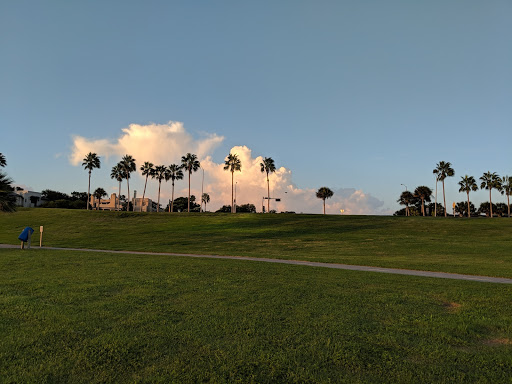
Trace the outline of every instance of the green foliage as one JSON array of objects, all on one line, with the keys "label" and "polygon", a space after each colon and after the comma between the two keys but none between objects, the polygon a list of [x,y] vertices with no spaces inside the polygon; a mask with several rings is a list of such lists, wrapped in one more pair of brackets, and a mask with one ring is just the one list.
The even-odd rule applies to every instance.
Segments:
[{"label": "green foliage", "polygon": [[503,203],[500,202],[495,205],[496,209],[495,207],[494,213],[498,215],[499,217],[503,217],[507,216],[508,207],[507,204]]},{"label": "green foliage", "polygon": [[[428,211],[430,216],[435,216],[434,213],[436,209],[436,204],[431,202],[432,203],[427,204],[426,207],[427,211]],[[444,216],[445,212],[444,206],[442,204],[438,203],[437,204],[437,210],[436,215],[439,216]]]},{"label": "green foliage", "polygon": [[478,214],[484,214],[489,217],[491,214],[491,207],[493,212],[497,211],[496,210],[496,206],[493,202],[492,207],[489,202],[482,202],[480,205],[479,209],[477,211]]},{"label": "green foliage", "polygon": [[0,167],[5,167],[7,164],[7,162],[5,157],[1,152],[0,155]]},{"label": "green foliage", "polygon": [[14,212],[16,209],[16,202],[15,198],[14,189],[11,185],[13,181],[7,175],[0,171],[0,211],[7,212]]},{"label": "green foliage", "polygon": [[[173,209],[172,213],[173,212],[185,212],[187,211],[188,203],[188,197],[179,197],[174,200]],[[199,212],[200,210],[200,205],[196,203],[196,199],[195,195],[191,195],[190,200],[190,208],[191,212]],[[165,210],[169,212],[169,206],[168,204]]]},{"label": "green foliage", "polygon": [[[256,208],[254,204],[244,204],[242,205],[236,205],[236,212],[234,213],[256,213]],[[219,213],[227,213],[231,212],[231,205],[225,205],[220,208],[220,209],[215,212]]]},{"label": "green foliage", "polygon": [[[463,217],[467,217],[468,215],[468,205],[467,201],[463,201],[456,203],[455,212],[459,214],[459,216]],[[474,216],[476,213],[476,209],[473,203],[471,201],[470,204],[470,216]]]}]

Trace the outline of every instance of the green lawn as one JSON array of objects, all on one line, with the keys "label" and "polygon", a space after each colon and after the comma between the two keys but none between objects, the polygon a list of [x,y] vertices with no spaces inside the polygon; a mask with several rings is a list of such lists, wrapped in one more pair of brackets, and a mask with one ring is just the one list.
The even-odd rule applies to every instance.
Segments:
[{"label": "green lawn", "polygon": [[[4,383],[25,382],[159,382],[163,383],[214,382],[369,382],[382,383],[480,382],[497,383],[512,381],[512,289],[507,285],[482,283],[228,260],[194,259],[179,257],[111,254],[67,251],[0,249],[0,381]],[[383,225],[394,220],[376,218],[346,218],[351,224],[360,221],[361,232],[374,220]],[[52,234],[48,240],[54,245],[92,246],[77,236],[71,244],[63,244]],[[90,214],[95,228],[112,220],[105,215]],[[219,217],[216,225],[224,225],[230,235],[236,232],[228,217]],[[20,213],[2,221],[2,241],[6,241],[4,229],[7,222],[19,224]],[[276,216],[263,223],[278,222],[278,232],[292,223]],[[421,222],[396,220],[402,225],[426,227]],[[141,222],[138,217],[117,218],[124,228],[130,220]],[[179,250],[198,250],[187,239]],[[256,220],[248,216],[235,219],[239,224]],[[138,249],[163,249],[157,242]],[[138,243],[124,235],[127,249]],[[176,220],[182,223],[194,223],[180,215]],[[300,217],[305,221],[322,221],[316,217]],[[345,227],[342,217],[336,227]],[[493,222],[490,232],[498,232]],[[250,251],[244,242],[244,253]]]},{"label": "green lawn", "polygon": [[102,249],[233,255],[317,261],[474,274],[505,277],[512,277],[512,219],[504,218],[484,219],[466,219],[410,217],[294,215],[228,214],[154,214],[102,212],[77,210],[41,209],[25,209],[13,214],[0,214],[0,243],[18,244],[17,237],[25,226],[31,226],[36,229],[35,238],[37,244],[39,226],[44,224],[44,244],[48,246],[93,248]]}]

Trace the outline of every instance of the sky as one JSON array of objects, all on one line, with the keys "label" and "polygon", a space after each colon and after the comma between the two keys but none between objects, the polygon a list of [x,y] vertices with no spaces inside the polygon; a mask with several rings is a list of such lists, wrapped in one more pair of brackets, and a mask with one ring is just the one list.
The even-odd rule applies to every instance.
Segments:
[{"label": "sky", "polygon": [[[93,171],[91,185],[115,193],[119,184],[110,178],[110,170],[124,154],[132,154],[139,168],[144,161],[167,165],[178,162],[188,151],[197,154],[204,168],[203,190],[211,195],[209,211],[231,202],[231,175],[221,168],[228,153],[237,153],[242,160],[242,172],[235,174],[238,204],[253,203],[260,211],[267,182],[259,167],[262,157],[272,157],[278,169],[270,178],[271,195],[282,199],[270,208],[321,214],[322,202],[314,196],[317,189],[325,185],[335,192],[327,202],[327,214],[391,214],[400,208],[396,201],[406,186],[410,191],[422,184],[435,189],[433,170],[439,161],[451,162],[456,175],[446,180],[447,204],[465,200],[466,195],[458,192],[458,182],[465,173],[478,179],[486,171],[512,176],[511,134],[512,118],[512,1],[392,1],[135,1],[0,1],[0,150],[7,158],[6,172],[19,186],[36,191],[51,189],[67,192],[87,190],[87,174],[80,162],[90,150],[101,156],[101,169]],[[141,195],[145,182],[139,172],[131,178],[130,189]],[[203,176],[201,171],[192,175],[192,194],[200,196]],[[470,196],[475,205],[488,200],[488,191],[477,191]],[[146,195],[157,200],[158,183],[150,179]],[[177,195],[186,196],[186,180],[176,184]],[[163,185],[161,202],[170,198],[170,183]],[[496,192],[493,202],[506,200]]]}]

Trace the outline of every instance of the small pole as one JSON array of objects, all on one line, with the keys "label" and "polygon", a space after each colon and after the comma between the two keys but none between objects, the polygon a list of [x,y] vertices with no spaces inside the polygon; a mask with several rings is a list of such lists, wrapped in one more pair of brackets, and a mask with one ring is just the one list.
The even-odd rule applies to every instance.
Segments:
[{"label": "small pole", "polygon": [[43,226],[40,226],[40,248],[42,247],[43,231]]}]

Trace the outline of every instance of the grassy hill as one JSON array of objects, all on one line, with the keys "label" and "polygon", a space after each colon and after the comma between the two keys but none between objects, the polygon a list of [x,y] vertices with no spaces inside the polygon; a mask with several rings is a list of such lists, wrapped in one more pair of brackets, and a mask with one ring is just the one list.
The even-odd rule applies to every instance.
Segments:
[{"label": "grassy hill", "polygon": [[512,220],[507,218],[481,219],[467,219],[410,217],[294,215],[228,214],[151,214],[49,209],[25,209],[13,214],[0,214],[0,243],[18,244],[17,237],[25,226],[32,226],[36,231],[34,237],[38,243],[40,225],[44,225],[44,246],[77,247],[102,249],[232,255],[342,263],[486,275],[493,276],[512,277]]},{"label": "grassy hill", "polygon": [[[509,382],[512,378],[512,325],[511,287],[506,285],[228,260],[68,251],[0,249],[0,382],[78,382],[89,383],[112,382],[212,383],[337,382],[421,383],[444,382]],[[33,242],[37,243],[39,225],[44,225],[44,244],[50,246],[239,255],[413,268],[512,277],[510,255],[512,219],[485,220],[307,215],[151,214],[29,209],[12,214],[0,214],[0,243],[18,244],[17,236],[26,225],[36,229]]]}]

